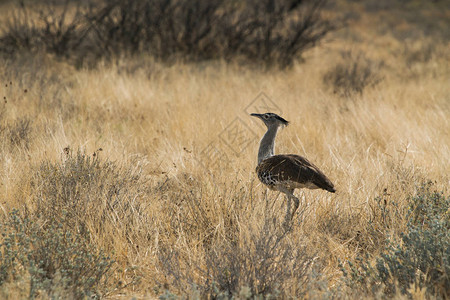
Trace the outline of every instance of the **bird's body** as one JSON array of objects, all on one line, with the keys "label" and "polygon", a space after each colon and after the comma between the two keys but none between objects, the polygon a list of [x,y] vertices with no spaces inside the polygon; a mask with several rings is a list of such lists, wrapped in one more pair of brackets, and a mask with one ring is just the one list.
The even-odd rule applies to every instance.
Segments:
[{"label": "bird's body", "polygon": [[[288,211],[286,217],[286,221],[291,220],[299,205],[299,200],[295,197],[293,193],[296,188],[321,189],[334,193],[335,189],[333,184],[324,174],[320,169],[303,157],[298,155],[290,154],[274,155],[275,138],[279,127],[288,125],[288,121],[273,113],[268,113],[264,114],[250,114],[259,118],[264,122],[268,129],[261,141],[258,153],[258,164],[256,172],[260,181],[271,189],[285,193],[288,198]],[[290,200],[294,199],[294,210],[290,215]]]},{"label": "bird's body", "polygon": [[277,190],[277,185],[282,185],[289,189],[301,188],[316,189],[323,189],[331,192],[335,192],[334,186],[328,178],[314,165],[305,158],[294,154],[288,154],[286,155],[275,155],[265,159],[257,166],[256,170],[258,177],[262,183],[266,185],[273,190]]}]

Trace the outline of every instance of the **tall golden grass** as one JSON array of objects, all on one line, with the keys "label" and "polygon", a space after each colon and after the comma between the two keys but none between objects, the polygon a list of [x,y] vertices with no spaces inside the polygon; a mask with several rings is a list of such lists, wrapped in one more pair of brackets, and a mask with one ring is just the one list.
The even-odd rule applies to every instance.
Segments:
[{"label": "tall golden grass", "polygon": [[[142,278],[139,284],[127,287],[119,293],[145,297],[157,297],[166,289],[177,294],[188,294],[187,285],[176,283],[165,265],[173,263],[160,253],[175,252],[181,273],[201,282],[208,264],[207,250],[219,248],[223,241],[234,241],[243,247],[262,231],[269,218],[276,228],[283,221],[285,198],[261,185],[254,174],[258,142],[265,130],[247,114],[253,109],[261,109],[259,94],[264,93],[290,123],[277,137],[276,153],[293,153],[305,156],[320,167],[335,184],[336,195],[320,190],[296,192],[306,200],[302,216],[298,215],[285,239],[287,244],[298,249],[304,247],[330,289],[340,284],[341,273],[339,263],[363,253],[375,254],[382,249],[385,234],[397,235],[405,228],[407,220],[401,213],[410,197],[424,181],[433,180],[437,189],[448,191],[450,176],[450,58],[447,42],[434,42],[424,38],[405,45],[388,35],[380,37],[367,30],[361,42],[343,34],[306,53],[305,61],[287,70],[262,71],[257,67],[243,67],[232,63],[218,62],[163,64],[146,57],[121,58],[113,63],[104,63],[94,69],[76,69],[63,61],[44,55],[23,57],[15,60],[3,60],[0,72],[1,120],[1,208],[5,215],[13,208],[33,210],[36,206],[33,200],[38,189],[30,183],[43,161],[64,161],[64,148],[81,149],[88,155],[96,153],[101,161],[111,161],[123,168],[130,168],[141,175],[143,189],[133,201],[139,202],[139,210],[122,219],[124,207],[115,208],[116,219],[101,223],[95,221],[95,212],[88,219],[93,242],[112,256],[116,262],[114,277],[126,283],[138,274]],[[363,53],[371,59],[385,63],[379,72],[383,80],[378,84],[350,97],[341,97],[322,81],[323,75],[339,62],[343,50]],[[432,45],[433,51],[429,60],[407,61],[406,54],[421,50],[424,45]],[[29,129],[14,143],[13,132],[18,120],[29,120]],[[399,208],[388,221],[381,217],[380,204]],[[280,288],[285,296],[300,294],[294,287],[300,282],[288,282]],[[311,283],[304,288],[312,298],[326,292]],[[242,141],[236,142],[231,131],[242,130]],[[220,151],[211,153],[212,147]]]}]

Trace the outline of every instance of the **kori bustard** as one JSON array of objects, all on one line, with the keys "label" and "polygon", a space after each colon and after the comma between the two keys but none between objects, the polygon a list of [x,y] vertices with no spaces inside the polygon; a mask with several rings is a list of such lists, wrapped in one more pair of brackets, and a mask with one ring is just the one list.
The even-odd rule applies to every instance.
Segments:
[{"label": "kori bustard", "polygon": [[[333,183],[313,164],[305,158],[298,155],[290,154],[274,155],[274,150],[275,140],[278,129],[282,126],[287,126],[289,122],[276,114],[272,113],[259,114],[253,113],[250,115],[261,119],[267,127],[267,131],[264,135],[260,143],[258,154],[258,164],[256,170],[259,180],[273,190],[276,190],[286,194],[288,201],[287,206],[286,223],[292,220],[295,213],[299,206],[299,199],[292,194],[296,188],[323,189],[334,194],[335,190]],[[291,198],[294,202],[294,208],[290,214]]]}]

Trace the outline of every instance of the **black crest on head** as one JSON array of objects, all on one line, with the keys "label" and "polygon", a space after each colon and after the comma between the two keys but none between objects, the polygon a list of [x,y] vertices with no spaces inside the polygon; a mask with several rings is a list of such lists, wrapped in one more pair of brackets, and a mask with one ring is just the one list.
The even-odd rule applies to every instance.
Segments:
[{"label": "black crest on head", "polygon": [[267,124],[266,122],[271,120],[272,122],[275,119],[281,123],[282,125],[286,126],[290,123],[288,121],[278,115],[274,113],[263,113],[265,114],[252,113],[251,116],[257,117],[264,121],[263,122]]},{"label": "black crest on head", "polygon": [[281,117],[277,115],[276,114],[276,118],[279,120],[280,120],[286,127],[289,123],[290,122]]},{"label": "black crest on head", "polygon": [[265,113],[271,117],[275,118],[280,121],[283,125],[287,126],[289,123],[288,121],[276,114],[272,113]]}]

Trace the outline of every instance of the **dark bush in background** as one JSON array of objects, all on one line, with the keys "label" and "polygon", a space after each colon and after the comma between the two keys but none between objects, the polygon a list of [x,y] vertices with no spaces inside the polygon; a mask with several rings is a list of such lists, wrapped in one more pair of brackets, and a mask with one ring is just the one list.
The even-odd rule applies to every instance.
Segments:
[{"label": "dark bush in background", "polygon": [[231,22],[227,22],[230,31],[226,33],[230,38],[232,54],[236,51],[243,54],[246,58],[264,62],[268,64],[277,64],[283,67],[290,65],[296,57],[304,51],[312,47],[330,31],[334,29],[334,25],[320,17],[320,11],[326,2],[321,0],[307,1],[275,1],[271,0],[259,1],[255,0],[253,1],[247,1],[245,9],[238,11],[237,24]]},{"label": "dark bush in background", "polygon": [[61,56],[69,57],[80,46],[89,30],[89,26],[85,21],[87,11],[87,7],[78,3],[72,6],[70,0],[63,1],[52,0],[39,4],[28,4],[28,2],[20,1],[17,9],[13,11],[10,18],[2,30],[2,35],[0,39],[0,51],[10,54],[20,50],[43,51]]},{"label": "dark bush in background", "polygon": [[276,65],[282,67],[287,67],[306,50],[314,46],[329,32],[336,27],[320,15],[326,0],[250,0],[235,2],[220,0],[205,1],[173,0],[134,0],[92,1],[88,4],[66,0],[61,4],[53,3],[25,5],[22,1],[10,21],[3,30],[0,40],[0,51],[11,54],[19,50],[51,52],[59,56],[75,58],[78,63],[84,62],[88,59],[109,58],[115,55],[143,53],[149,53],[159,59],[205,60],[222,58],[228,60],[238,58],[268,66]]}]

